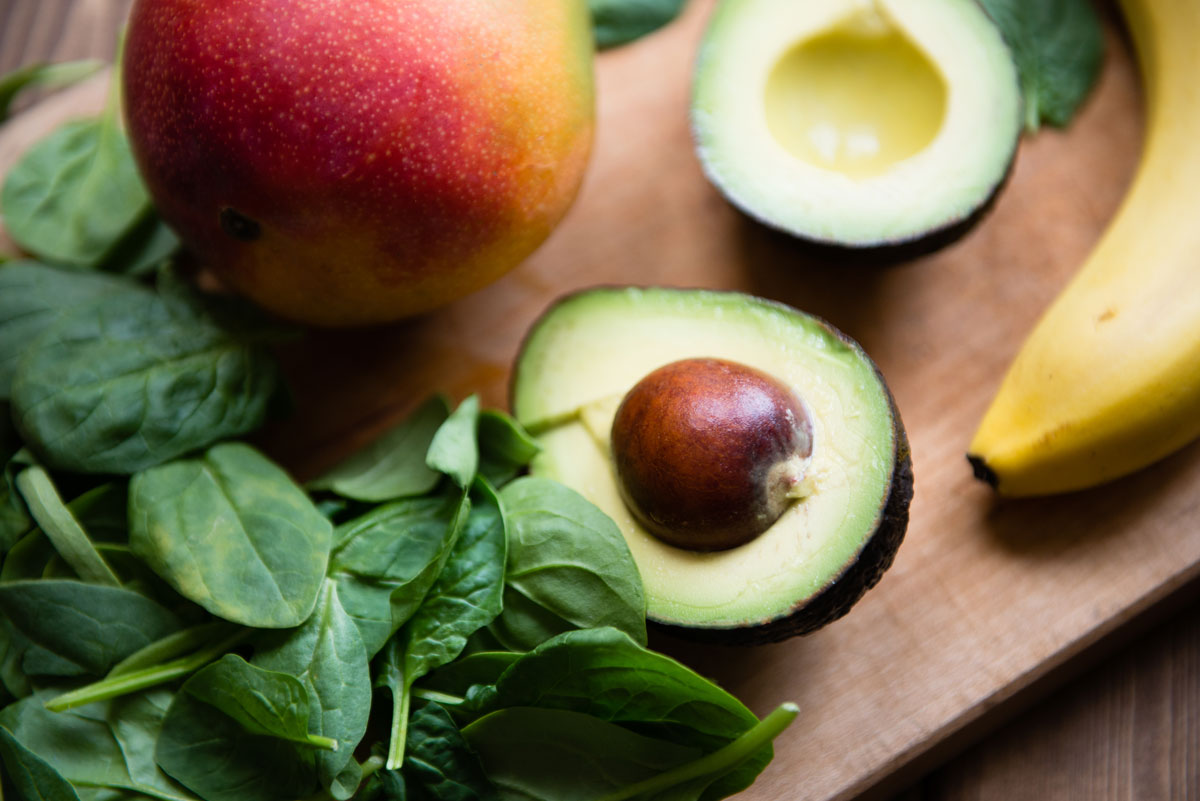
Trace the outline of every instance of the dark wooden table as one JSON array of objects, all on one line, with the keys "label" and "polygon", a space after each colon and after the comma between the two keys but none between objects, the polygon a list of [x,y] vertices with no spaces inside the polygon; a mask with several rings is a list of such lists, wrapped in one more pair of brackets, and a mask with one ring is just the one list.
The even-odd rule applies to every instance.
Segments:
[{"label": "dark wooden table", "polygon": [[[979,726],[959,736],[876,795],[900,801],[1012,801],[1022,799],[1045,801],[1161,801],[1168,799],[1200,799],[1200,615],[1199,588],[1189,587],[1086,655],[1010,702]],[[0,74],[33,61],[58,61],[87,57],[112,59],[117,35],[132,0],[0,0]]]}]

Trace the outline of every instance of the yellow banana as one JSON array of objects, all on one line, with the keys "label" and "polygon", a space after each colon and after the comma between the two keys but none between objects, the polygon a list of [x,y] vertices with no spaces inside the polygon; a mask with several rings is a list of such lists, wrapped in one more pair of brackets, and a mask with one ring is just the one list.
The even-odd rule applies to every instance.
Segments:
[{"label": "yellow banana", "polygon": [[1143,75],[1147,111],[1145,148],[1134,182],[1113,220],[1084,265],[1044,315],[1012,364],[967,453],[978,475],[994,484],[1000,494],[1014,496],[1049,494],[1088,487],[1130,473],[1178,449],[1200,435],[1200,33],[1200,0],[1121,0]]}]

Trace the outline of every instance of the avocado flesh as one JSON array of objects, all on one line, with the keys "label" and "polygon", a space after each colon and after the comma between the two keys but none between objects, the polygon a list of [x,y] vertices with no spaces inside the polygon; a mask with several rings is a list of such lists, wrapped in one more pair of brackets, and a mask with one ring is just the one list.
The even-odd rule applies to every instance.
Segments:
[{"label": "avocado flesh", "polygon": [[[535,326],[523,347],[514,376],[512,406],[516,418],[533,432],[542,448],[530,470],[570,485],[610,515],[624,533],[643,577],[650,620],[694,632],[708,630],[727,641],[771,639],[814,628],[827,620],[791,620],[838,581],[847,577],[878,531],[894,486],[899,454],[908,453],[898,416],[877,371],[861,350],[821,322],[789,308],[742,294],[691,290],[621,288],[591,290],[560,301]],[[673,547],[652,536],[636,521],[620,497],[610,453],[609,432],[621,397],[645,375],[665,364],[692,356],[730,359],[767,372],[793,387],[812,415],[814,447],[802,499],[794,503],[772,527],[749,543],[724,551],[700,553]],[[853,598],[836,604],[841,615],[882,570],[861,578]],[[886,548],[886,564],[899,543],[898,538]]]},{"label": "avocado flesh", "polygon": [[794,0],[724,0],[713,15],[698,59],[692,98],[692,128],[697,152],[707,176],[736,206],[762,222],[814,243],[855,249],[888,247],[936,238],[941,245],[977,220],[1002,186],[1015,155],[1021,129],[1021,101],[1015,66],[1001,36],[975,0],[830,0],[824,3],[799,3]]}]

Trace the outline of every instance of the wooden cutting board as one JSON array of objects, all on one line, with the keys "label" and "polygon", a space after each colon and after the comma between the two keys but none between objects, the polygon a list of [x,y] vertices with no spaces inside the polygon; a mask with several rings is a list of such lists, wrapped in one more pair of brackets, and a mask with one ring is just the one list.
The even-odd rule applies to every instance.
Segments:
[{"label": "wooden cutting board", "polygon": [[[1126,42],[1111,29],[1102,80],[1069,132],[1044,131],[1023,144],[1012,178],[993,212],[961,242],[931,257],[893,267],[871,268],[813,261],[787,239],[743,218],[705,181],[694,158],[686,122],[691,63],[713,0],[694,0],[683,18],[662,32],[598,58],[599,119],[595,152],[583,192],[565,223],[533,258],[495,285],[429,317],[375,330],[312,333],[283,354],[297,396],[295,416],[263,433],[261,443],[300,475],[311,474],[375,435],[431,392],[480,393],[487,404],[504,405],[509,367],[529,323],[559,294],[593,284],[648,283],[739,289],[780,300],[826,318],[861,342],[889,379],[911,439],[917,487],[909,533],[891,571],[848,617],[807,638],[756,648],[701,647],[659,637],[654,644],[712,676],[762,714],[786,699],[799,703],[802,717],[776,744],[777,757],[744,801],[825,801],[854,798],[977,732],[1004,707],[1200,575],[1200,451],[1195,446],[1135,476],[1092,491],[1043,500],[1000,503],[971,476],[962,453],[1003,371],[1039,313],[1080,263],[1113,213],[1135,168],[1141,137],[1140,93]],[[102,80],[52,98],[0,130],[0,173],[32,142],[60,120],[101,107]]]}]

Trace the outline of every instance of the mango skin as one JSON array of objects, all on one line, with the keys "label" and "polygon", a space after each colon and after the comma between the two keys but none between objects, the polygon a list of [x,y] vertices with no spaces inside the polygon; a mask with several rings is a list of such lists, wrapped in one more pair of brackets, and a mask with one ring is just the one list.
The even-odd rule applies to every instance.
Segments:
[{"label": "mango skin", "polygon": [[[136,160],[159,211],[197,261],[239,292],[282,317],[323,327],[382,323],[431,310],[496,280],[536,249],[565,214],[579,188],[590,151],[594,121],[591,31],[584,0],[138,0],[131,12],[124,53],[123,88],[127,127]],[[230,209],[257,226],[229,226]]]}]

